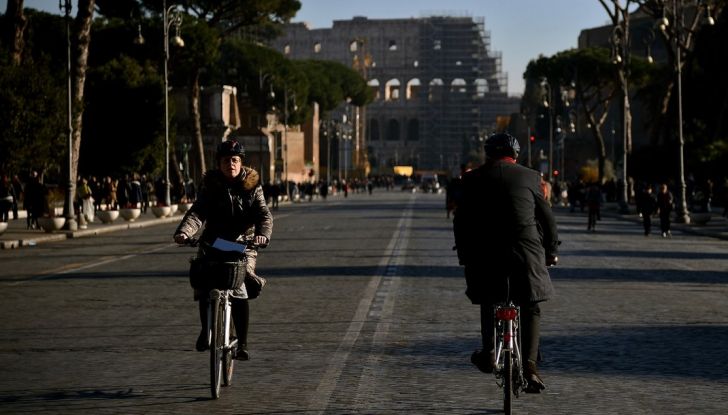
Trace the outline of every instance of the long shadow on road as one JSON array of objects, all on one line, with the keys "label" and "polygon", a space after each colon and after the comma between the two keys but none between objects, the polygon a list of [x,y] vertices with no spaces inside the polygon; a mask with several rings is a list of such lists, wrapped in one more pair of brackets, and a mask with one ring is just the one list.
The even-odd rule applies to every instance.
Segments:
[{"label": "long shadow on road", "polygon": [[571,331],[564,335],[542,335],[542,349],[546,352],[544,368],[565,372],[582,372],[599,374],[616,375],[680,377],[699,378],[718,381],[728,381],[728,355],[715,348],[728,343],[728,325],[667,325],[653,326],[647,325],[612,328],[602,328],[583,333]]},{"label": "long shadow on road", "polygon": [[723,284],[728,283],[728,274],[724,271],[713,271],[674,269],[626,269],[604,268],[557,268],[550,269],[550,274],[553,280],[571,280],[583,282],[590,280],[607,280],[623,282],[657,282],[680,283],[709,284]]}]

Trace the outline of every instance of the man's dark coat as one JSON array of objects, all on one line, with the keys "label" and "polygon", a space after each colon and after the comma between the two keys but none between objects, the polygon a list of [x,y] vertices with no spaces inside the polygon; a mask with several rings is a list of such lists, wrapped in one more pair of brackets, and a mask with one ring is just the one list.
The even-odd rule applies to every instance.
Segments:
[{"label": "man's dark coat", "polygon": [[510,277],[510,298],[519,303],[545,301],[554,293],[545,262],[546,255],[556,255],[558,240],[556,225],[550,208],[541,193],[539,173],[514,163],[508,159],[489,161],[484,165],[463,175],[463,193],[454,217],[454,230],[458,256],[461,264],[465,266],[467,289],[466,294],[474,304],[503,301],[506,290],[506,277]]}]

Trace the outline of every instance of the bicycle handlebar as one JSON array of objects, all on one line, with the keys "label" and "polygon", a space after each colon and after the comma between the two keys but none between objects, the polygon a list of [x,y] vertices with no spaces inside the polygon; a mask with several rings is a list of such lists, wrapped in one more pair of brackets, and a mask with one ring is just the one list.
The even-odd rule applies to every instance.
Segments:
[{"label": "bicycle handlebar", "polygon": [[[212,248],[212,245],[208,243],[197,238],[186,238],[183,244],[178,244],[180,247],[185,246],[196,247],[201,245],[204,248]],[[243,241],[230,241],[239,244],[244,245],[248,248],[255,249],[259,248],[263,248],[266,246],[256,243],[252,240],[245,240]]]}]

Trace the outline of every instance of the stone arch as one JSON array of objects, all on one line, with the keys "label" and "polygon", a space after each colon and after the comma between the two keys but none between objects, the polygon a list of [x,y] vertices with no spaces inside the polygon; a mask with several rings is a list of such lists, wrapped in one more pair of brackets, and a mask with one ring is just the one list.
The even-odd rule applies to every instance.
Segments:
[{"label": "stone arch", "polygon": [[410,100],[417,97],[419,93],[421,87],[421,83],[419,79],[418,78],[414,78],[407,82],[406,91],[406,100]]},{"label": "stone arch", "polygon": [[450,87],[450,92],[463,93],[467,92],[467,82],[462,78],[456,78],[451,82]]},{"label": "stone arch", "polygon": [[488,94],[489,90],[489,86],[487,80],[482,78],[479,78],[474,81],[474,85],[476,90],[476,96],[479,97],[484,97],[487,92]]},{"label": "stone arch", "polygon": [[385,101],[394,101],[399,100],[400,96],[400,82],[397,78],[393,78],[385,83]]},{"label": "stone arch", "polygon": [[379,79],[372,79],[367,82],[368,87],[374,92],[374,99],[376,100],[380,99],[380,84],[378,80]]},{"label": "stone arch", "polygon": [[428,100],[431,101],[441,100],[443,95],[444,83],[441,78],[433,78],[429,83]]}]

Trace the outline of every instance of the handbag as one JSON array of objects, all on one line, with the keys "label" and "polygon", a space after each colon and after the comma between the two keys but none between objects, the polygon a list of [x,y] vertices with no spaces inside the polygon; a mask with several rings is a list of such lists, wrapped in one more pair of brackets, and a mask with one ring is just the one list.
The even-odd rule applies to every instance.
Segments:
[{"label": "handbag", "polygon": [[247,293],[249,299],[253,299],[257,298],[260,294],[263,288],[268,281],[264,278],[252,273],[247,273],[245,277],[244,282]]}]

